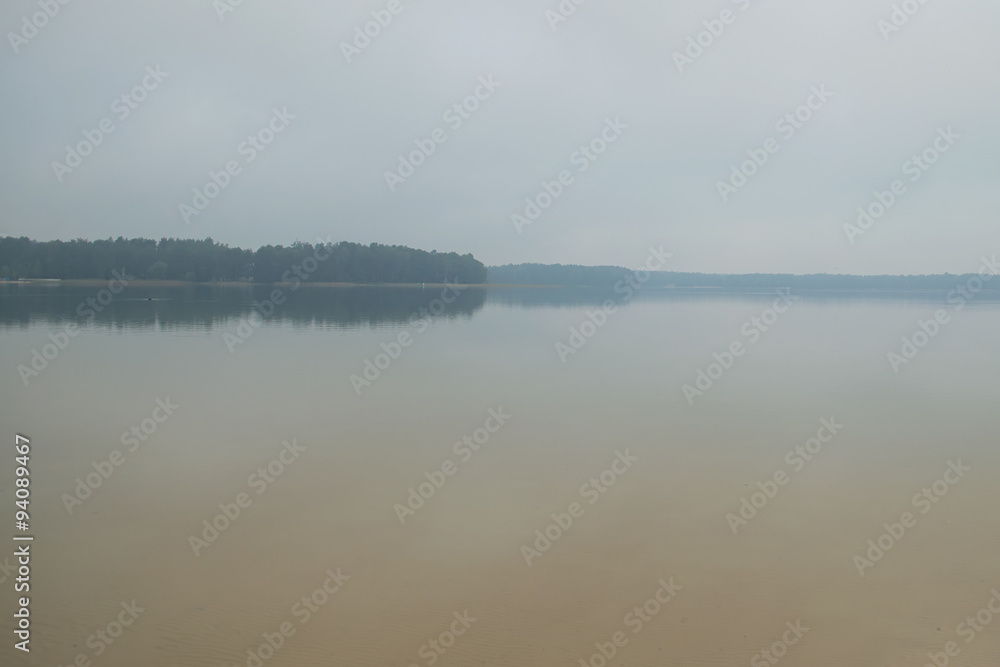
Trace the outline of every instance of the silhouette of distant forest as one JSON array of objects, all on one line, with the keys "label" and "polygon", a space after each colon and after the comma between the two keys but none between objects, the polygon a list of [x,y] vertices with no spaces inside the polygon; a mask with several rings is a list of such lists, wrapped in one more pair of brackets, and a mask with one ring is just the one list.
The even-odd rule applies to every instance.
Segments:
[{"label": "silhouette of distant forest", "polygon": [[[649,279],[643,284],[643,288],[711,288],[734,291],[767,290],[783,287],[801,290],[896,290],[900,291],[923,290],[948,291],[972,278],[974,274],[898,275],[863,276],[840,274],[819,274],[803,275],[781,274],[720,274],[665,272],[656,271],[649,274]],[[625,267],[599,266],[524,264],[511,265],[488,267],[488,279],[490,283],[509,285],[541,285],[580,286],[610,288],[633,273]],[[993,291],[1000,290],[1000,281],[982,281],[982,289]],[[993,275],[993,271],[988,270],[986,275]]]},{"label": "silhouette of distant forest", "polygon": [[312,282],[383,283],[459,282],[465,284],[486,282],[486,267],[470,254],[428,252],[407,247],[375,244],[366,245],[344,242],[323,244],[297,243],[287,246],[263,246],[255,251],[231,247],[208,238],[203,240],[165,238],[158,241],[142,238],[88,241],[84,240],[39,242],[28,238],[2,237],[0,241],[0,279],[110,279],[114,270],[139,279],[203,282],[243,281],[265,283],[308,279]]},{"label": "silhouette of distant forest", "polygon": [[[298,243],[287,246],[263,246],[255,250],[236,248],[211,240],[122,238],[91,241],[83,240],[38,242],[25,237],[1,237],[0,242],[0,279],[110,279],[114,270],[132,278],[155,280],[176,280],[201,283],[228,282],[266,283],[307,281],[365,284],[458,282],[464,284],[540,285],[611,288],[633,273],[628,268],[613,266],[522,264],[486,267],[471,254],[429,252],[403,246],[341,242],[320,244]],[[724,274],[652,272],[643,287],[647,289],[678,288],[709,288],[734,291],[769,290],[781,287],[802,290],[948,291],[971,278],[973,274],[901,275],[862,276],[839,274]],[[982,283],[983,290],[1000,291],[1000,281],[989,280]]]}]

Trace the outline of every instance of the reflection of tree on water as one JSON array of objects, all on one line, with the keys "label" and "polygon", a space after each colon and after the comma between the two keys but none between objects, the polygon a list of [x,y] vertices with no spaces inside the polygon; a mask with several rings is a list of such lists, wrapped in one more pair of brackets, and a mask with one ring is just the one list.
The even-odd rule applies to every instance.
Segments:
[{"label": "reflection of tree on water", "polygon": [[[91,324],[112,329],[195,328],[209,329],[230,325],[232,320],[250,315],[254,302],[262,303],[271,298],[273,291],[280,288],[285,299],[266,320],[270,323],[290,323],[294,326],[349,328],[403,324],[442,295],[442,285],[402,287],[359,286],[334,287],[302,283],[297,290],[269,285],[224,286],[196,285],[154,287],[132,283],[105,306],[88,304],[107,286],[98,283],[93,286],[31,283],[0,285],[0,327],[20,327],[39,322]],[[621,304],[623,296],[611,288],[575,287],[462,287],[457,299],[438,315],[428,314],[431,319],[470,317],[487,305],[512,308],[538,307],[587,308],[599,306],[609,299]],[[835,301],[878,300],[941,301],[945,294],[930,290],[923,292],[813,292],[801,289],[797,294],[811,300]],[[632,303],[650,300],[700,301],[736,298],[736,292],[725,290],[666,289],[655,285],[636,291]],[[755,294],[762,299],[773,298],[773,291],[738,292],[741,299]],[[980,298],[996,299],[995,293],[984,293]]]},{"label": "reflection of tree on water", "polygon": [[444,288],[434,284],[423,287],[378,287],[374,286],[330,287],[303,283],[297,290],[271,285],[234,286],[190,285],[186,286],[156,287],[132,284],[105,306],[91,307],[87,302],[104,287],[73,285],[7,285],[0,288],[0,326],[15,327],[41,322],[61,323],[70,321],[115,329],[217,328],[227,326],[231,320],[249,315],[255,302],[261,303],[271,298],[274,290],[280,290],[284,299],[267,319],[269,323],[291,323],[295,326],[329,328],[352,328],[403,324],[424,309],[430,319],[451,319],[471,316],[485,305],[486,289],[461,287],[457,298],[437,316],[426,310]]}]

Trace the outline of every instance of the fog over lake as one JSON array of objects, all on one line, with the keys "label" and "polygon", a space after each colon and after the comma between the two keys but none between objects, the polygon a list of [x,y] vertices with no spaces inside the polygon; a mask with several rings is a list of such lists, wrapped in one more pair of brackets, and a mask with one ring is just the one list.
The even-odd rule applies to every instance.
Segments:
[{"label": "fog over lake", "polygon": [[996,0],[680,1],[543,0],[266,2],[262,0],[5,0],[0,7],[0,423],[0,667],[846,667],[996,667],[1000,662],[1000,449],[997,445],[1000,308],[1000,162],[1000,4]]}]

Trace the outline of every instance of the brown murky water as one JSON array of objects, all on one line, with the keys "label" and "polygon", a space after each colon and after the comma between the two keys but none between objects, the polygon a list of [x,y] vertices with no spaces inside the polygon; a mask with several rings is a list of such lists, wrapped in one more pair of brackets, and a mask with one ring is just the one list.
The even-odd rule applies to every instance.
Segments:
[{"label": "brown murky water", "polygon": [[[0,331],[0,398],[11,451],[16,431],[32,438],[31,654],[14,651],[10,624],[15,605],[10,575],[2,585],[2,664],[131,666],[456,665],[843,665],[920,666],[935,659],[969,667],[993,667],[1000,656],[1000,578],[1000,449],[997,445],[1000,307],[985,301],[968,305],[895,374],[886,356],[942,305],[932,301],[802,297],[754,339],[743,327],[771,307],[774,295],[643,297],[615,313],[563,364],[557,349],[599,304],[557,296],[523,303],[492,293],[419,331],[406,300],[392,306],[402,318],[275,316],[230,352],[223,337],[238,325],[221,304],[200,304],[197,322],[174,318],[190,295],[160,290],[167,302],[139,305],[87,326],[26,387],[16,371],[63,326],[52,312],[76,306],[74,294],[35,317],[21,300]],[[349,376],[358,374],[405,330],[413,341],[357,394]],[[13,461],[0,465],[6,541],[12,545]],[[73,495],[116,449],[122,456],[85,500]],[[690,405],[681,387],[695,384],[700,369],[721,375]],[[708,367],[735,341],[746,348],[726,369]],[[135,425],[146,441],[121,436]],[[407,296],[427,305],[434,293]]]}]

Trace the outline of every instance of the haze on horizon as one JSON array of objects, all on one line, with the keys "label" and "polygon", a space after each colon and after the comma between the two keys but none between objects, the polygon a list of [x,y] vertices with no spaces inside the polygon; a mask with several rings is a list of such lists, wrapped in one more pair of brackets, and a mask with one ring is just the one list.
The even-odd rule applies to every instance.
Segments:
[{"label": "haze on horizon", "polygon": [[[488,265],[525,262],[638,266],[654,245],[673,253],[670,270],[727,273],[963,274],[1000,250],[1000,228],[995,221],[1000,94],[997,87],[999,4],[982,0],[958,3],[845,0],[839,3],[795,3],[760,0],[585,2],[578,7],[569,0],[445,3],[379,0],[317,4],[178,0],[153,4],[106,0],[68,2],[33,35],[24,22],[40,11],[38,0],[10,0],[0,9],[3,134],[0,234],[45,240],[117,236],[207,238],[242,247],[322,240],[386,243],[472,254]],[[850,242],[844,228],[898,179],[904,187],[886,214]],[[571,176],[551,206],[518,233],[512,218],[564,171]],[[208,206],[186,220],[179,209],[231,161],[240,168]],[[718,184],[771,140],[778,149],[724,202]],[[70,172],[52,167],[104,120],[114,129]],[[387,183],[386,173],[438,131],[434,152],[402,182]],[[392,18],[363,49],[343,50],[374,16]],[[676,54],[706,29],[719,32],[695,59],[678,65]],[[593,162],[576,151],[602,134],[615,139]],[[777,122],[813,97],[812,117],[795,127]],[[905,164],[936,144],[946,148],[932,165]],[[243,142],[270,125],[274,141],[259,151]],[[894,4],[920,8],[889,33]],[[479,89],[481,99],[472,113],[447,111]],[[126,105],[119,98],[146,81],[145,100]],[[551,20],[560,5],[576,7],[564,22]]]}]

